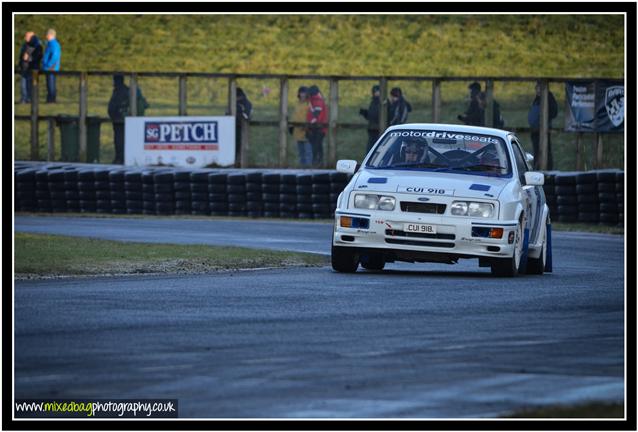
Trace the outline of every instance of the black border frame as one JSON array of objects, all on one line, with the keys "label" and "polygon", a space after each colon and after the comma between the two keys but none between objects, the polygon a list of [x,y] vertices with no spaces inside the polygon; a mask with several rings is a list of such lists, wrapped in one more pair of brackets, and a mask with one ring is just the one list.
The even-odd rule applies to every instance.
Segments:
[{"label": "black border frame", "polygon": [[[626,370],[626,420],[496,420],[348,420],[226,420],[126,421],[92,420],[90,428],[100,430],[133,429],[175,430],[179,429],[196,430],[218,429],[235,430],[325,430],[332,429],[375,430],[419,430],[426,429],[449,430],[538,430],[542,429],[565,430],[636,430],[636,268],[635,264],[636,240],[636,159],[636,42],[636,2],[594,3],[393,3],[348,2],[344,3],[258,3],[252,2],[230,3],[162,3],[154,2],[118,3],[57,3],[33,2],[9,3],[3,2],[2,7],[3,34],[6,48],[12,36],[13,13],[54,12],[84,12],[89,13],[112,12],[155,12],[160,13],[183,12],[253,12],[343,13],[370,12],[374,13],[447,12],[462,12],[553,13],[619,12],[627,14],[626,41],[626,94],[630,94],[626,117],[633,120],[626,122],[627,146],[626,170],[627,196],[626,214],[634,214],[633,218],[626,218],[625,243],[627,257],[626,278],[627,337]],[[3,354],[2,371],[2,430],[40,430],[45,429],[80,430],[88,429],[86,421],[12,420],[13,359],[11,330],[13,318],[12,285],[13,258],[9,263],[7,242],[3,242],[4,258],[3,262],[2,317],[3,328],[2,343]],[[13,208],[13,167],[12,146],[5,144],[2,149],[3,187],[2,202],[5,216]],[[6,72],[3,76],[3,118],[5,125],[14,123],[9,117],[13,109],[11,98],[6,96],[13,93],[13,75]],[[2,238],[13,238],[13,221],[6,216],[2,220]],[[13,48],[3,50],[5,72],[13,63]],[[3,127],[4,143],[11,142],[12,128]]]}]

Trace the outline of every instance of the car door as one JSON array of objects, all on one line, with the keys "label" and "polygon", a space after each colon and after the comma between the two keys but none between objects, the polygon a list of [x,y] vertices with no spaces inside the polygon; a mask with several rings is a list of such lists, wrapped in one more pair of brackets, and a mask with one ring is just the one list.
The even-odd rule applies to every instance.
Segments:
[{"label": "car door", "polygon": [[525,154],[515,136],[511,136],[511,140],[514,157],[523,191],[525,203],[523,203],[527,220],[526,228],[529,230],[529,241],[535,243],[539,234],[538,223],[541,216],[542,206],[541,202],[542,194],[542,186],[531,186],[525,184],[525,172],[531,171],[526,161]]}]

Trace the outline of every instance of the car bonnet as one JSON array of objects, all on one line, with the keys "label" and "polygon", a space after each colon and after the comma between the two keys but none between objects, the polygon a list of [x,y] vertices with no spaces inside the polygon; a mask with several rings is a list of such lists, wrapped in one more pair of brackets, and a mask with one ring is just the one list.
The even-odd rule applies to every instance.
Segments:
[{"label": "car bonnet", "polygon": [[407,193],[428,196],[432,195],[468,198],[495,199],[503,189],[513,179],[507,178],[436,172],[419,172],[399,170],[371,170],[363,169],[355,182],[353,191],[361,192]]}]

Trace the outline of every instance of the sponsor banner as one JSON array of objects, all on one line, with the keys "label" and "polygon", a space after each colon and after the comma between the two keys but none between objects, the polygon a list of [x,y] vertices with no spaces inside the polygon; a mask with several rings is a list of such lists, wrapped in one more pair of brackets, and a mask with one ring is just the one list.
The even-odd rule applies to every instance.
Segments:
[{"label": "sponsor banner", "polygon": [[139,166],[154,165],[163,165],[197,167],[202,167],[210,165],[225,166],[235,165],[235,118],[231,116],[218,116],[216,117],[127,117],[125,121],[125,165]]},{"label": "sponsor banner", "polygon": [[624,128],[624,85],[622,81],[607,80],[609,81],[596,81],[580,82],[568,81],[565,86],[567,111],[565,118],[565,130],[579,132],[622,132]]}]

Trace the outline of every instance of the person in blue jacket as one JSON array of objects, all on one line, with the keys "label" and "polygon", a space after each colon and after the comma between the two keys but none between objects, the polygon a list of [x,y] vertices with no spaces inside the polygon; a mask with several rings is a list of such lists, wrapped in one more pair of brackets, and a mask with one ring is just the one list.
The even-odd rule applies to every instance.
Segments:
[{"label": "person in blue jacket", "polygon": [[48,41],[44,54],[42,67],[44,71],[51,72],[46,74],[47,92],[47,103],[56,103],[56,76],[54,72],[58,72],[60,69],[61,53],[61,47],[56,37],[56,31],[50,28],[47,32],[46,37]]}]

